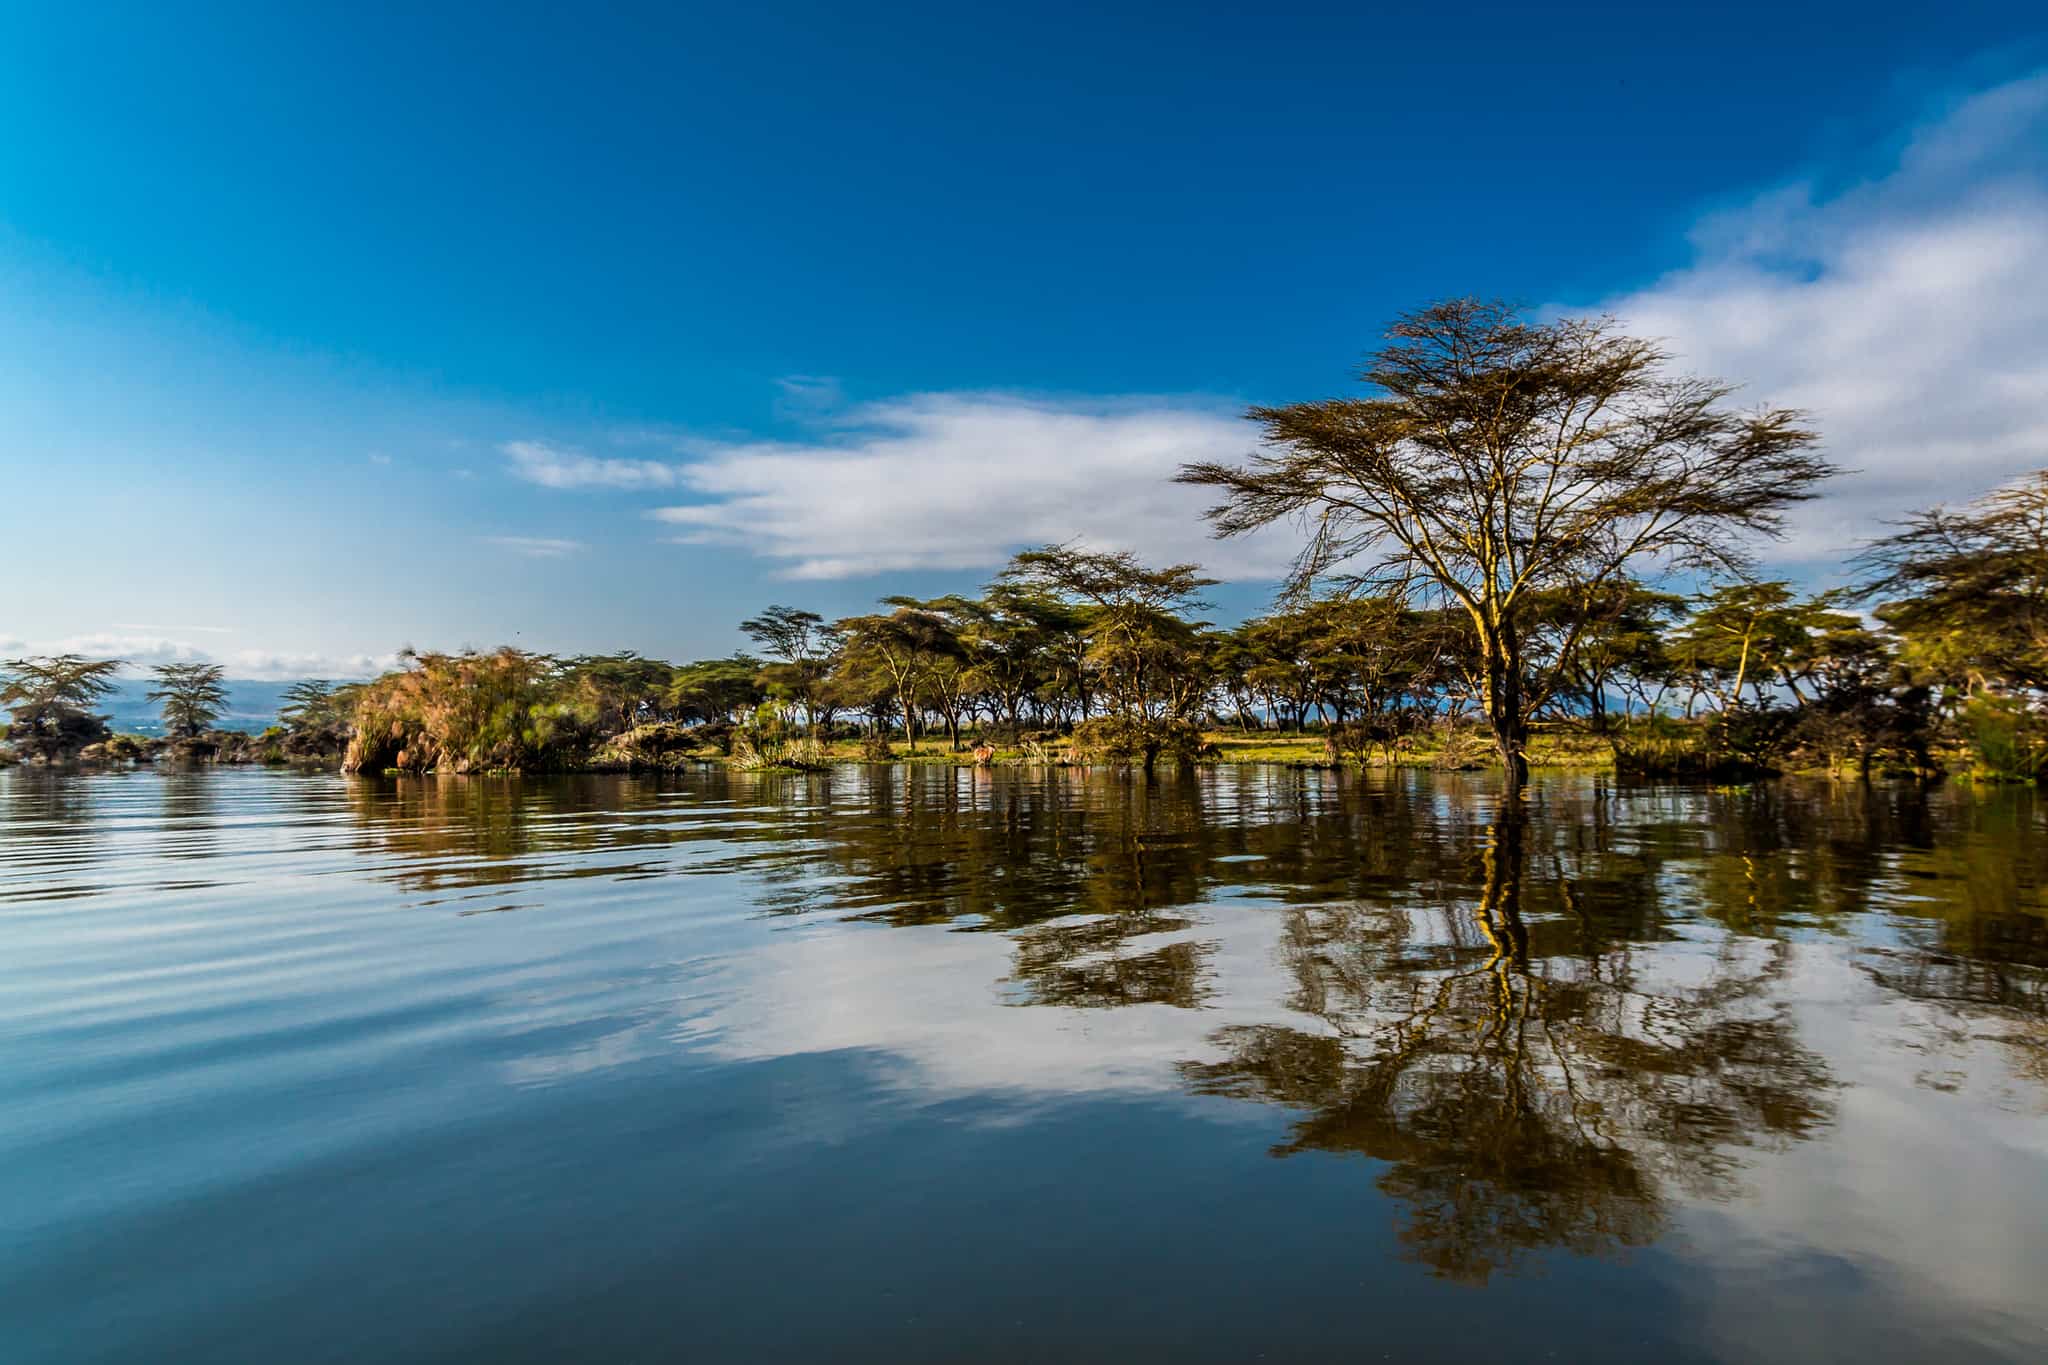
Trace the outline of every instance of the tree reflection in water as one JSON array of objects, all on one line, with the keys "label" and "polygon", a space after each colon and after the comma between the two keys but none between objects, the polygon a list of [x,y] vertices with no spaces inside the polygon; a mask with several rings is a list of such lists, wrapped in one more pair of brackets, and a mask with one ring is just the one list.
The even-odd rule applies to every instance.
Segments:
[{"label": "tree reflection in water", "polygon": [[[1785,1005],[1772,999],[1787,962],[1785,945],[1724,942],[1699,964],[1699,979],[1642,962],[1627,945],[1574,953],[1545,949],[1523,918],[1530,832],[1519,810],[1498,811],[1478,853],[1482,876],[1477,900],[1432,911],[1344,905],[1290,911],[1285,949],[1299,988],[1294,1004],[1327,1026],[1323,1032],[1276,1024],[1228,1031],[1226,1060],[1183,1067],[1198,1091],[1267,1100],[1306,1111],[1275,1155],[1314,1151],[1360,1154],[1388,1164],[1378,1183],[1409,1210],[1402,1237],[1411,1254],[1445,1276],[1477,1283],[1542,1247],[1591,1254],[1650,1244],[1663,1228],[1665,1183],[1707,1192],[1732,1177],[1731,1148],[1805,1137],[1829,1120],[1831,1083],[1825,1061],[1797,1041]],[[1573,900],[1568,878],[1550,883],[1565,906]]]},{"label": "tree reflection in water", "polygon": [[[1376,1182],[1399,1203],[1408,1253],[1443,1276],[1477,1283],[1547,1250],[1610,1255],[1657,1240],[1678,1197],[1725,1197],[1741,1188],[1745,1154],[1814,1138],[1831,1124],[1842,1082],[1800,1027],[1801,974],[1818,954],[1875,983],[1919,1051],[1959,1055],[1989,1037],[2009,1053],[2013,1075],[2048,1084],[2048,848],[2033,795],[1786,782],[1739,789],[1629,788],[1596,778],[1540,782],[1522,809],[1503,806],[1483,779],[1233,770],[1154,780],[1074,771],[996,772],[896,768],[785,777],[714,772],[660,780],[578,779],[496,787],[485,781],[362,783],[351,789],[357,835],[405,885],[436,890],[559,877],[740,875],[758,912],[1005,935],[1012,965],[990,1005],[1228,1011],[1230,1024],[1196,1023],[1178,1076],[1193,1092],[1277,1104],[1295,1112],[1275,1154],[1346,1153],[1381,1163]],[[1279,943],[1282,989],[1222,951],[1250,926]]]}]

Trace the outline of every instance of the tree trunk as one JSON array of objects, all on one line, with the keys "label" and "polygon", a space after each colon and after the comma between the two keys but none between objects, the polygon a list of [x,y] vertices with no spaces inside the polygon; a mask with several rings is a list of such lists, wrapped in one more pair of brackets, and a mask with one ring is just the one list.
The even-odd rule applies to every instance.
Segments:
[{"label": "tree trunk", "polygon": [[1510,793],[1518,795],[1528,779],[1526,752],[1528,734],[1523,702],[1523,682],[1519,656],[1511,631],[1503,630],[1492,638],[1481,637],[1481,645],[1486,667],[1486,711]]}]

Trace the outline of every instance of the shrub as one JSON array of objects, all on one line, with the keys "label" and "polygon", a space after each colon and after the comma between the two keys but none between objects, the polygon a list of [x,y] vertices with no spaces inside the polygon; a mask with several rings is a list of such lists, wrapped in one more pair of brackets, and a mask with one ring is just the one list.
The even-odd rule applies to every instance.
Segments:
[{"label": "shrub", "polygon": [[356,700],[351,739],[342,763],[345,771],[394,769],[464,773],[559,767],[581,758],[594,744],[597,717],[585,708],[559,698],[555,660],[507,647],[491,653],[413,654],[410,667],[365,685]]},{"label": "shrub", "polygon": [[1426,725],[1427,717],[1419,709],[1401,708],[1330,726],[1325,734],[1325,753],[1333,761],[1351,761],[1362,767],[1369,765],[1376,751],[1388,766],[1393,765],[1398,751],[1412,742],[1412,736]]},{"label": "shrub", "polygon": [[734,766],[743,769],[762,769],[784,765],[793,759],[792,749],[797,736],[789,720],[789,710],[781,703],[772,700],[762,702],[755,710],[745,726],[734,734],[730,759]]},{"label": "shrub", "polygon": [[1614,731],[1609,736],[1617,771],[1624,774],[1667,776],[1691,775],[1704,776],[1711,770],[1712,762],[1703,726],[1657,714]]},{"label": "shrub", "polygon": [[1206,745],[1198,728],[1190,722],[1121,714],[1090,719],[1075,727],[1072,737],[1074,755],[1085,762],[1136,762],[1149,772],[1162,755],[1184,765],[1192,763],[1203,755]]},{"label": "shrub", "polygon": [[1697,721],[1683,721],[1667,716],[1651,716],[1610,734],[1617,771],[1634,775],[1730,779],[1775,773],[1792,750],[1799,716],[1783,708],[1738,706]]},{"label": "shrub", "polygon": [[2048,725],[2036,709],[2017,697],[1979,696],[1971,699],[1963,708],[1961,720],[1978,771],[1998,781],[2039,781],[2048,771]]},{"label": "shrub", "polygon": [[1788,739],[1803,764],[1824,764],[1831,773],[1851,768],[1866,776],[1879,761],[1898,764],[1924,774],[1934,766],[1929,747],[1934,733],[1929,690],[1917,687],[1898,689],[1842,687],[1824,695],[1800,710]]},{"label": "shrub", "polygon": [[1452,723],[1440,727],[1441,746],[1434,759],[1434,766],[1441,770],[1468,770],[1482,768],[1498,760],[1498,748],[1490,736],[1473,726],[1462,723]]},{"label": "shrub", "polygon": [[679,768],[695,760],[705,738],[699,730],[669,722],[653,722],[640,725],[604,741],[591,756],[590,767],[613,771],[641,771]]}]

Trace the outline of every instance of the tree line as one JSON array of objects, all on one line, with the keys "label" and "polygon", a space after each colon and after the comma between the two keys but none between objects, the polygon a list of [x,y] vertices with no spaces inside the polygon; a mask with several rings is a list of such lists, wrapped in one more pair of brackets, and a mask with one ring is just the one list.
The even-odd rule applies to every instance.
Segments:
[{"label": "tree line", "polygon": [[[1197,757],[1217,729],[1319,729],[1334,757],[1391,759],[1426,736],[1481,733],[1513,785],[1526,778],[1533,730],[1563,725],[1605,737],[1622,767],[1703,773],[1801,764],[1929,770],[1945,744],[2002,776],[2038,777],[2048,765],[2048,472],[1896,525],[1857,555],[1851,587],[1813,595],[1756,575],[1756,552],[1834,472],[1805,416],[1782,408],[1738,409],[1729,384],[1672,374],[1666,352],[1600,318],[1533,321],[1504,304],[1454,299],[1399,318],[1361,373],[1368,395],[1252,409],[1265,441],[1246,461],[1186,465],[1178,479],[1216,492],[1208,518],[1219,537],[1292,527],[1301,548],[1272,611],[1232,627],[1207,621],[1209,579],[1196,564],[1148,565],[1130,554],[1067,543],[1023,552],[976,595],[884,598],[873,612],[836,620],[781,604],[741,623],[752,651],[678,666],[633,654],[407,653],[402,669],[363,685],[301,685],[273,742],[311,752],[342,748],[349,767],[474,770],[653,761],[712,743],[743,761],[774,762],[842,736],[947,749],[1057,742],[1073,755],[1140,762]],[[10,661],[1,695],[17,750],[40,753],[105,741],[92,719],[115,665],[68,656]],[[198,745],[223,704],[216,666],[175,664],[157,671],[169,735]]]}]

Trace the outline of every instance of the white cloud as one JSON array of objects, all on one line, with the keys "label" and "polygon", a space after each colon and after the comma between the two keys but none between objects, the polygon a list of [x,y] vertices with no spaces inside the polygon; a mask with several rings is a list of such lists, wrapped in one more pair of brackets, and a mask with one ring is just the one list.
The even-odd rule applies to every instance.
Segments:
[{"label": "white cloud", "polygon": [[96,658],[120,658],[136,668],[144,668],[160,664],[217,661],[208,650],[189,641],[149,632],[145,628],[81,633],[55,640],[38,642],[33,651],[39,654],[75,654]]},{"label": "white cloud", "polygon": [[392,457],[386,453],[378,452],[373,452],[368,455],[369,463],[380,466],[390,466],[393,462]]},{"label": "white cloud", "polygon": [[527,557],[553,559],[565,558],[586,548],[582,542],[568,539],[516,536],[480,536],[482,541]]},{"label": "white cloud", "polygon": [[538,441],[515,441],[502,444],[499,450],[509,459],[513,477],[544,487],[559,489],[599,488],[637,490],[677,487],[682,481],[682,471],[676,466],[653,460],[593,457],[578,450]]},{"label": "white cloud", "polygon": [[396,655],[276,651],[257,648],[217,650],[168,634],[151,633],[147,627],[122,628],[113,631],[88,633],[40,641],[0,641],[0,656],[78,654],[89,657],[122,659],[134,673],[160,664],[206,662],[222,664],[230,678],[248,680],[285,680],[311,677],[356,678],[373,676],[397,667]]},{"label": "white cloud", "polygon": [[1809,409],[1833,458],[1851,471],[1796,517],[1785,556],[1829,560],[1881,529],[1882,520],[1935,501],[1964,499],[2048,461],[2048,71],[1968,98],[1910,136],[1892,169],[1878,179],[1826,194],[1805,183],[1780,187],[1698,225],[1695,263],[1647,287],[1602,304],[1635,331],[1668,339],[1683,368],[1743,383],[1747,400]]},{"label": "white cloud", "polygon": [[337,679],[368,678],[396,669],[399,663],[395,653],[341,655],[319,652],[275,652],[246,648],[217,656],[231,678],[258,680],[287,680],[314,677]]},{"label": "white cloud", "polygon": [[761,442],[713,447],[679,470],[685,485],[704,500],[653,512],[691,541],[739,545],[785,565],[789,577],[814,579],[846,578],[900,570],[980,570],[1000,565],[1019,547],[1075,539],[1092,546],[1130,550],[1153,562],[1197,560],[1230,579],[1270,579],[1284,570],[1295,543],[1291,534],[1215,543],[1199,518],[1209,496],[1169,482],[1178,465],[1194,459],[1239,459],[1253,447],[1256,433],[1235,411],[1156,400],[1041,400],[1001,394],[927,394],[857,409],[836,436],[812,442]]}]

